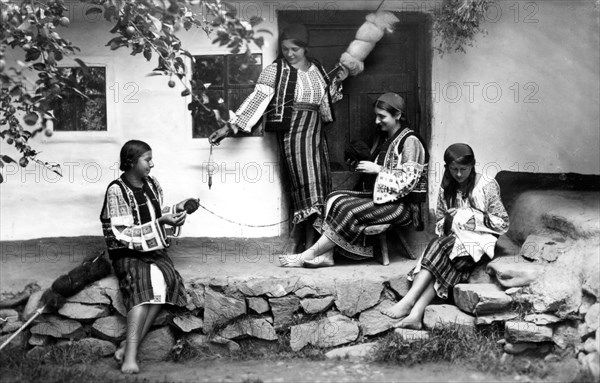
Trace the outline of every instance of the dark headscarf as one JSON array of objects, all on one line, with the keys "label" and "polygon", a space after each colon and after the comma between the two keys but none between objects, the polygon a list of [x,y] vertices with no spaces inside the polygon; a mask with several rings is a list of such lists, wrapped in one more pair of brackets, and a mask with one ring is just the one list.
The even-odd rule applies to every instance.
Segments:
[{"label": "dark headscarf", "polygon": [[304,47],[308,46],[309,43],[308,32],[305,26],[301,24],[290,24],[285,26],[282,31],[279,40],[280,42],[284,40],[294,40],[297,45]]},{"label": "dark headscarf", "polygon": [[[449,146],[446,150],[444,154],[445,169],[441,185],[444,190],[444,197],[449,208],[454,207],[456,198],[456,196],[459,185],[452,176],[448,168],[454,162],[460,165],[469,165],[474,166],[476,161],[473,150],[469,145],[462,143],[457,143]],[[476,174],[473,168],[467,180],[466,195],[470,200],[472,197],[472,192],[475,185],[475,180]]]}]

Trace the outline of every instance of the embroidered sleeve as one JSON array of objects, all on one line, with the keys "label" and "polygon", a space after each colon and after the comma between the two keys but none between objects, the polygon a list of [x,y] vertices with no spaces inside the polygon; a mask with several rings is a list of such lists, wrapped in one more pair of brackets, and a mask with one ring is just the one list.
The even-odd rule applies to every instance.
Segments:
[{"label": "embroidered sleeve", "polygon": [[[157,178],[152,176],[148,176],[151,177],[157,190],[157,194],[159,201],[160,206],[161,204],[161,214],[163,215],[168,214],[172,214],[177,213],[176,205],[163,204],[164,199],[163,198],[163,190]],[[174,227],[166,224],[162,226],[164,230],[167,237],[178,237],[181,232],[181,226]]]},{"label": "embroidered sleeve", "polygon": [[231,117],[229,121],[232,125],[236,133],[238,128],[246,132],[250,132],[252,128],[261,118],[264,114],[270,102],[274,95],[274,89],[276,81],[277,65],[274,63],[266,67],[261,73],[258,79],[253,92],[246,98],[236,112]]},{"label": "embroidered sleeve", "polygon": [[113,234],[117,240],[131,249],[144,252],[167,248],[166,236],[165,232],[157,220],[153,220],[142,225],[135,225],[131,209],[122,193],[121,188],[117,185],[112,185],[107,192],[107,209]]},{"label": "embroidered sleeve", "polygon": [[440,187],[437,204],[436,211],[436,218],[435,233],[439,236],[443,235],[444,229],[445,214],[448,209],[444,195],[444,188]]},{"label": "embroidered sleeve", "polygon": [[[389,167],[383,169],[378,175],[374,191],[374,203],[381,203],[387,202],[401,198],[409,194],[415,187],[422,174],[424,167],[425,152],[419,140],[415,137],[409,137],[405,140],[403,149],[400,155],[397,154],[397,147],[388,149],[386,156],[394,156],[388,163]],[[389,150],[394,151],[389,154]]]},{"label": "embroidered sleeve", "polygon": [[501,199],[500,192],[500,188],[496,180],[492,179],[489,183],[484,186],[484,191],[486,207],[486,211],[483,212],[484,216],[483,224],[487,227],[495,231],[499,234],[503,234],[507,232],[509,227],[509,218]]}]

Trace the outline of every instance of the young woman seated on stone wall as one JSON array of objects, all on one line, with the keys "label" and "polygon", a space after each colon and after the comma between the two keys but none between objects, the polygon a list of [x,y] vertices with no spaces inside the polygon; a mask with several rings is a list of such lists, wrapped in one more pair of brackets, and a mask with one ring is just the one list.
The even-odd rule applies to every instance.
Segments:
[{"label": "young woman seated on stone wall", "polygon": [[373,247],[369,245],[367,237],[364,232],[368,226],[383,224],[408,225],[412,222],[419,203],[425,200],[427,189],[427,171],[428,155],[422,140],[409,126],[405,113],[405,100],[395,93],[386,93],[378,98],[374,106],[377,126],[387,135],[387,140],[378,147],[371,161],[360,161],[355,170],[372,176],[370,191],[337,191],[329,194],[326,201],[325,218],[315,223],[315,228],[322,234],[315,244],[300,254],[283,255],[279,257],[282,267],[305,267],[314,268],[334,265],[333,250],[337,245],[341,254],[353,259],[364,259],[373,257]]},{"label": "young woman seated on stone wall", "polygon": [[115,353],[115,359],[122,363],[121,369],[123,373],[131,374],[139,372],[137,361],[137,352],[140,345],[162,307],[166,304],[186,306],[186,293],[182,279],[166,251],[168,244],[168,236],[176,236],[186,219],[186,210],[193,199],[187,199],[174,206],[163,206],[163,192],[157,180],[149,174],[153,166],[151,147],[143,141],[131,140],[124,144],[120,152],[120,169],[124,172],[118,179],[110,183],[107,189],[100,218],[108,251],[120,288],[124,303],[128,311],[126,340]]},{"label": "young woman seated on stone wall", "polygon": [[445,170],[439,192],[436,214],[436,232],[439,236],[430,242],[418,261],[417,265],[409,274],[409,280],[413,281],[408,293],[400,301],[382,313],[393,318],[403,318],[395,327],[421,329],[425,307],[437,296],[446,300],[454,285],[466,281],[477,264],[489,261],[494,255],[494,249],[498,236],[508,232],[509,218],[500,198],[500,189],[496,180],[475,172],[475,157],[471,147],[465,144],[452,144],[444,153]]}]

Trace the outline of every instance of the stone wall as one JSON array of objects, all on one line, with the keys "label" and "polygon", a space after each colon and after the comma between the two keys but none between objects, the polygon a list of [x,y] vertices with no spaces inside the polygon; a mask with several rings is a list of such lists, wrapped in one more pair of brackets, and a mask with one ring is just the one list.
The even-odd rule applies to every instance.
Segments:
[{"label": "stone wall", "polygon": [[[512,231],[526,238],[521,245],[501,252],[492,262],[475,270],[468,283],[457,285],[453,292],[454,305],[434,303],[425,310],[423,331],[397,331],[404,338],[426,340],[430,330],[439,326],[459,325],[472,330],[495,323],[504,327],[505,340],[503,346],[507,358],[525,351],[531,351],[549,360],[568,357],[577,360],[581,369],[599,378],[600,261],[597,256],[600,245],[597,210],[600,200],[598,194],[555,192],[530,192],[521,194],[511,205]],[[323,274],[297,274],[292,269],[283,276],[237,277],[217,276],[186,279],[188,302],[186,308],[163,310],[142,346],[140,360],[158,360],[166,358],[177,342],[187,342],[190,346],[220,352],[232,352],[240,349],[240,340],[250,338],[273,342],[288,339],[292,350],[299,351],[308,345],[326,349],[347,345],[352,347],[331,350],[330,355],[365,355],[378,337],[393,330],[398,321],[383,315],[380,310],[391,305],[409,290],[405,272],[391,278],[367,272],[358,277],[325,278]],[[13,343],[29,348],[28,355],[39,356],[47,352],[49,345],[74,345],[99,355],[111,355],[126,335],[126,314],[114,275],[89,286],[68,300],[56,313],[44,313]],[[1,330],[4,339],[36,311],[42,290],[31,294],[21,312],[11,309],[0,310]],[[535,214],[522,215],[534,205],[545,209]],[[502,237],[498,247],[509,246],[508,237]],[[406,260],[409,266],[416,261]]]}]

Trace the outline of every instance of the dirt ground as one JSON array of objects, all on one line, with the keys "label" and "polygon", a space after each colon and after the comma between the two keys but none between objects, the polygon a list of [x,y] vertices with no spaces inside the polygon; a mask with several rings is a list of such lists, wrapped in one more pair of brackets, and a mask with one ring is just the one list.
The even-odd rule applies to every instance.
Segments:
[{"label": "dirt ground", "polygon": [[409,367],[401,367],[390,364],[375,364],[345,360],[341,361],[330,360],[320,361],[297,359],[281,361],[261,360],[233,361],[221,359],[196,361],[183,363],[165,362],[140,365],[142,372],[134,377],[125,377],[118,371],[116,362],[106,359],[96,363],[95,367],[104,370],[107,381],[140,382],[241,382],[249,383],[268,382],[433,382],[509,382],[530,381],[524,377],[517,375],[510,377],[498,377],[470,370],[460,366],[443,363],[431,364]]}]

